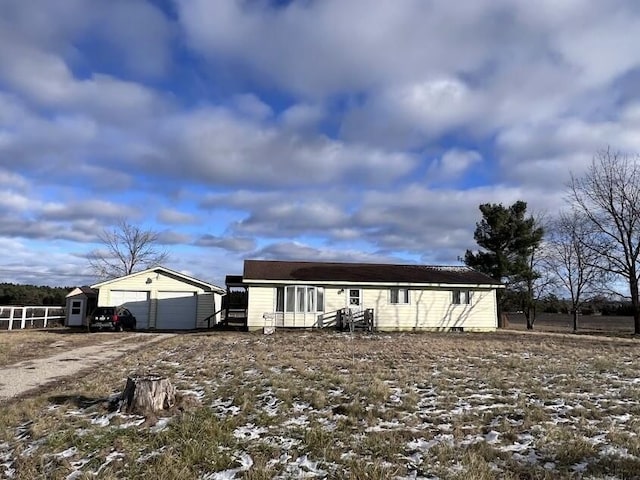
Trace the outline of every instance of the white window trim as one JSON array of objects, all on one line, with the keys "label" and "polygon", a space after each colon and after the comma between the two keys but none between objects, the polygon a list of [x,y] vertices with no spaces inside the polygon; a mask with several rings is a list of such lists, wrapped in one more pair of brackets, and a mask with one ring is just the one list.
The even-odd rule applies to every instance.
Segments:
[{"label": "white window trim", "polygon": [[[324,294],[324,287],[312,285],[280,285],[274,287],[274,313],[285,314],[317,314],[324,313],[325,311],[326,296]],[[315,289],[314,310],[310,311],[307,310],[307,297],[309,289]],[[287,310],[288,296],[287,287],[293,287],[293,310]],[[278,304],[277,300],[279,287],[283,289],[283,307],[282,311],[278,311]],[[304,289],[304,309],[299,309],[298,295],[299,289]],[[318,310],[318,301],[319,291],[322,291],[323,303],[323,310]]]},{"label": "white window trim", "polygon": [[[411,305],[411,298],[412,296],[410,292],[410,289],[406,287],[393,287],[388,290],[388,303],[389,305],[398,306],[402,306]],[[406,299],[407,297],[407,302],[392,302],[392,292],[395,290],[399,291],[398,292],[398,298],[400,298],[400,294],[399,296],[400,291],[404,290],[407,292]]]},{"label": "white window trim", "polygon": [[[463,306],[472,305],[473,297],[472,290],[470,289],[458,288],[451,291],[451,304],[455,306]],[[459,291],[460,297],[460,302],[455,302],[455,293]],[[466,297],[467,302],[463,301]]]}]

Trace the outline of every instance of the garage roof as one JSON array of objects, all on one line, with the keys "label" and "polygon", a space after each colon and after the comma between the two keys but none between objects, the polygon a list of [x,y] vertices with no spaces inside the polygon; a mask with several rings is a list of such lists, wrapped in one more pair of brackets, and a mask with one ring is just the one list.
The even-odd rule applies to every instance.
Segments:
[{"label": "garage roof", "polygon": [[135,272],[131,274],[124,276],[108,280],[92,285],[91,288],[98,288],[118,281],[140,275],[152,273],[163,273],[169,276],[180,279],[188,283],[194,284],[206,290],[210,290],[222,294],[227,293],[224,289],[218,286],[195,278],[162,266],[157,266],[141,271]]}]

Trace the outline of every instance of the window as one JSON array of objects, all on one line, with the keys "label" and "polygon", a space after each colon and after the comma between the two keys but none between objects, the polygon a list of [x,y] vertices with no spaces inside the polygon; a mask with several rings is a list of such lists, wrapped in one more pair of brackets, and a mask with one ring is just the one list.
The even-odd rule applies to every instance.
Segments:
[{"label": "window", "polygon": [[352,306],[359,306],[360,304],[360,290],[358,289],[350,289],[349,292],[349,305]]},{"label": "window", "polygon": [[467,304],[471,304],[471,294],[470,290],[465,290],[460,289],[452,291],[452,304],[456,305]]},{"label": "window", "polygon": [[275,300],[276,312],[293,312],[302,313],[306,312],[311,313],[320,312],[324,311],[324,291],[322,287],[304,286],[289,286],[285,287],[276,287],[275,296]]},{"label": "window", "polygon": [[81,312],[81,306],[82,302],[78,300],[73,300],[71,304],[71,314],[74,315],[79,315]]},{"label": "window", "polygon": [[409,304],[409,290],[406,288],[392,288],[390,291],[390,300],[389,300],[391,304]]}]

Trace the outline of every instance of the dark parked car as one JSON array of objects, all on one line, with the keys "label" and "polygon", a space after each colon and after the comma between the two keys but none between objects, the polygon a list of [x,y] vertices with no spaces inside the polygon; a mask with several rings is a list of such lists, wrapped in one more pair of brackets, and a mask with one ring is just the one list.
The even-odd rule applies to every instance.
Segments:
[{"label": "dark parked car", "polygon": [[111,329],[115,331],[123,331],[124,329],[135,330],[136,326],[136,318],[128,309],[122,306],[117,307],[97,307],[89,317],[88,326],[90,331],[94,330]]}]

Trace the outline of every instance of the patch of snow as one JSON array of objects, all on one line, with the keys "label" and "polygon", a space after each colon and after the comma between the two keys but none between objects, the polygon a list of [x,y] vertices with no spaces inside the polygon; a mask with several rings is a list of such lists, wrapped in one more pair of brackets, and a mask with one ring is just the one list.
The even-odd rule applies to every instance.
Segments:
[{"label": "patch of snow", "polygon": [[307,403],[298,402],[294,402],[292,407],[294,412],[298,413],[302,412],[307,409],[311,409],[311,406]]},{"label": "patch of snow", "polygon": [[178,393],[183,396],[192,396],[198,399],[198,400],[202,400],[204,398],[205,394],[204,390],[200,389],[196,389],[198,390],[177,390],[177,394]]},{"label": "patch of snow", "polygon": [[498,443],[501,434],[497,431],[492,430],[483,436],[486,443],[493,444]]},{"label": "patch of snow", "polygon": [[293,417],[289,419],[282,424],[285,426],[305,426],[309,424],[308,416],[304,415],[300,415],[300,416]]},{"label": "patch of snow", "polygon": [[138,418],[140,419],[133,420],[119,425],[118,428],[120,429],[124,429],[132,427],[136,427],[141,425],[145,422],[145,418]]},{"label": "patch of snow", "polygon": [[326,477],[329,473],[319,467],[319,462],[311,461],[306,454],[291,462],[287,463],[285,469],[284,474],[274,477],[276,479],[305,478]]},{"label": "patch of snow", "polygon": [[244,440],[246,441],[259,439],[261,435],[267,432],[267,429],[263,427],[256,427],[252,422],[243,426],[236,428],[233,433],[234,437],[240,440]]},{"label": "patch of snow", "polygon": [[166,450],[167,446],[164,446],[159,449],[148,453],[139,457],[136,461],[138,463],[143,463],[149,460],[150,459],[160,455]]},{"label": "patch of snow", "polygon": [[589,463],[585,461],[572,465],[570,469],[576,472],[584,472],[587,468],[589,464]]},{"label": "patch of snow", "polygon": [[98,416],[95,418],[91,419],[91,424],[101,426],[101,427],[105,427],[109,425],[111,420],[112,419],[119,413],[117,412],[113,412],[106,415]]},{"label": "patch of snow", "polygon": [[612,446],[614,445],[606,445],[599,452],[600,456],[614,456],[622,458],[633,459],[637,457],[629,453],[627,448]]},{"label": "patch of snow", "polygon": [[151,432],[156,433],[160,432],[166,429],[169,422],[170,422],[170,418],[168,417],[164,417],[159,419],[157,423],[152,427],[150,429]]},{"label": "patch of snow", "polygon": [[59,459],[72,457],[78,453],[78,451],[77,447],[73,446],[63,451],[53,455],[54,458]]},{"label": "patch of snow", "polygon": [[236,478],[236,475],[249,470],[253,465],[253,460],[250,455],[245,452],[240,452],[235,455],[235,459],[241,466],[232,469],[228,469],[223,471],[210,473],[200,476],[201,480],[232,480]]}]

